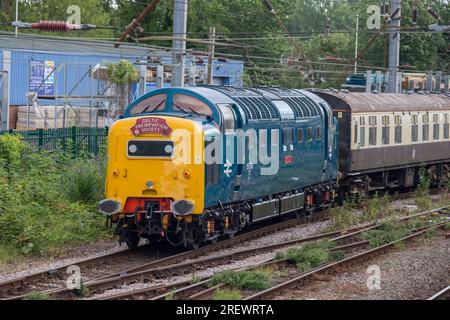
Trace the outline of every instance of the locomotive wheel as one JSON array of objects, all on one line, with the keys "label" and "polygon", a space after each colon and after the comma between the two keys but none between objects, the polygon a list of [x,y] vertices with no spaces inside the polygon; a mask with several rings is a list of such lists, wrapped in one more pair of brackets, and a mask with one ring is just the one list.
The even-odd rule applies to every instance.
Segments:
[{"label": "locomotive wheel", "polygon": [[190,228],[186,231],[184,235],[185,239],[184,238],[185,246],[188,248],[193,250],[197,250],[200,246],[201,242],[201,236],[199,232]]},{"label": "locomotive wheel", "polygon": [[140,240],[140,237],[139,237],[137,232],[127,232],[126,239],[126,243],[129,248],[134,251],[138,249]]}]

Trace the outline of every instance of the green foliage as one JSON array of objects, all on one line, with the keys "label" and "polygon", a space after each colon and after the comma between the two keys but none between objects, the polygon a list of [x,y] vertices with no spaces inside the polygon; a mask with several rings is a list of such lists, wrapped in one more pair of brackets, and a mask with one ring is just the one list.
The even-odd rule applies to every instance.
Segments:
[{"label": "green foliage", "polygon": [[421,166],[419,173],[419,179],[420,179],[417,192],[416,205],[422,210],[427,210],[431,208],[432,204],[432,203],[429,192],[431,184],[431,179],[429,174],[425,168]]},{"label": "green foliage", "polygon": [[39,292],[35,291],[31,291],[24,296],[24,300],[49,300],[50,298],[50,296],[46,293]]},{"label": "green foliage", "polygon": [[242,271],[238,272],[230,270],[225,271],[221,273],[214,275],[210,282],[210,285],[213,286],[220,284],[225,284],[234,288],[244,289],[249,290],[263,290],[269,288],[271,285],[271,272],[265,269],[264,270],[246,271]]},{"label": "green foliage", "polygon": [[364,221],[368,221],[372,222],[384,217],[385,215],[389,214],[390,208],[390,200],[388,196],[384,196],[380,197],[378,193],[369,199],[365,199],[362,204],[363,213],[362,220]]},{"label": "green foliage", "polygon": [[110,81],[115,84],[123,85],[138,81],[138,76],[133,64],[126,60],[122,60],[116,64],[112,63],[108,64],[108,73]]},{"label": "green foliage", "polygon": [[330,211],[330,215],[331,225],[330,230],[340,230],[348,228],[360,222],[359,216],[355,213],[355,206],[350,202],[346,201],[342,206],[332,208]]},{"label": "green foliage", "polygon": [[81,281],[80,286],[80,288],[76,290],[77,295],[79,298],[83,298],[88,296],[90,292],[88,287]]},{"label": "green foliage", "polygon": [[288,249],[287,251],[283,252],[277,254],[276,259],[280,260],[284,259],[288,259],[291,263],[295,263],[299,269],[303,272],[314,268],[327,263],[331,261],[335,261],[343,258],[343,254],[340,252],[334,252],[330,251],[334,244],[328,241],[318,242],[320,243],[309,244],[302,247]]},{"label": "green foliage", "polygon": [[0,252],[7,253],[14,251],[16,255],[37,255],[59,250],[63,250],[64,245],[89,242],[106,235],[108,231],[104,227],[104,218],[96,212],[96,205],[101,198],[102,188],[101,182],[104,178],[103,160],[97,160],[88,158],[78,159],[73,159],[59,152],[52,153],[32,151],[22,140],[9,135],[2,135],[0,141],[9,141],[2,144],[4,148],[3,158],[0,162]]},{"label": "green foliage", "polygon": [[361,239],[366,240],[370,242],[371,247],[375,248],[383,245],[400,239],[405,237],[409,234],[409,230],[408,226],[400,223],[391,222],[387,222],[382,224],[379,228],[367,231],[361,234]]},{"label": "green foliage", "polygon": [[231,290],[223,289],[225,290],[219,289],[215,291],[213,298],[213,300],[229,300],[227,301],[236,300],[240,300],[242,299],[242,295],[240,291],[238,290]]}]

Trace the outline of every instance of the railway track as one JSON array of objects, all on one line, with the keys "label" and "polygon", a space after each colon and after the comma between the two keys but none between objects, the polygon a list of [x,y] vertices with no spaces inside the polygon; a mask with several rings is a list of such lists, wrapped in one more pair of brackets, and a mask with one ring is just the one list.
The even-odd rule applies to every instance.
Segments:
[{"label": "railway track", "polygon": [[[105,300],[134,299],[144,299],[157,300],[170,298],[185,299],[202,299],[211,298],[218,287],[208,288],[209,276],[201,279],[197,279],[197,283],[193,283],[189,280],[166,285],[158,285],[142,289],[119,293],[118,294],[92,299]],[[377,228],[381,225],[374,225],[363,228],[356,228],[340,231],[335,233],[325,234],[294,241],[289,241],[272,246],[266,246],[263,251],[273,251],[277,249],[292,247],[301,243],[305,243],[333,237],[329,241],[334,243],[338,246],[330,250],[336,252],[343,251],[347,254],[361,248],[369,246],[369,241],[359,241],[358,236],[364,232]],[[247,268],[242,268],[238,270],[256,269],[254,268],[269,267],[275,269],[286,268],[286,265],[290,267],[290,272],[295,271],[296,267],[284,260],[276,260],[271,259]],[[194,262],[205,266],[212,267],[211,262],[219,261],[224,257],[219,257],[215,260],[212,258]],[[423,215],[437,211],[431,211],[402,218],[400,221],[407,221]],[[254,249],[254,253],[258,253],[263,248],[247,249],[247,253]],[[170,266],[172,272],[177,272],[179,266]],[[428,227],[423,227],[414,231],[419,232],[428,230]],[[442,225],[447,224],[446,220]],[[241,255],[239,252],[237,258]]]},{"label": "railway track", "polygon": [[431,297],[427,300],[433,301],[431,300],[450,300],[450,286],[448,286],[448,287],[442,290]]},{"label": "railway track", "polygon": [[[182,262],[186,260],[194,259],[254,239],[303,224],[327,219],[327,212],[325,211],[311,216],[285,220],[278,223],[247,231],[230,239],[202,247],[194,251],[186,251],[179,253],[168,255],[165,251],[161,253],[156,252],[153,257],[145,256],[144,257],[129,250],[125,250],[99,256],[93,258],[85,259],[62,265],[56,268],[42,271],[0,282],[0,299],[16,300],[25,298],[27,293],[32,290],[48,294],[52,294],[62,292],[66,292],[65,285],[65,281],[67,277],[66,271],[69,266],[75,265],[81,268],[81,274],[90,274],[90,278],[83,281],[88,282],[105,280],[109,278],[121,277],[148,269],[153,268],[161,267]],[[94,269],[98,271],[93,274],[89,271]],[[140,260],[139,263],[133,263],[134,259]]]}]

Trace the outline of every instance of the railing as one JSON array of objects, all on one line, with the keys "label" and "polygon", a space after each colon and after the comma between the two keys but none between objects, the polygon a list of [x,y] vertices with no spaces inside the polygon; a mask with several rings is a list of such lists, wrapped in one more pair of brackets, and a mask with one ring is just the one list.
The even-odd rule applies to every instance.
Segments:
[{"label": "railing", "polygon": [[73,152],[74,155],[80,155],[81,153],[98,154],[103,146],[106,146],[108,133],[108,128],[87,128],[69,127],[71,128],[51,129],[42,129],[26,131],[21,131],[13,130],[0,132],[1,135],[7,133],[20,135],[33,149],[38,150],[54,151],[61,150],[65,152]]}]

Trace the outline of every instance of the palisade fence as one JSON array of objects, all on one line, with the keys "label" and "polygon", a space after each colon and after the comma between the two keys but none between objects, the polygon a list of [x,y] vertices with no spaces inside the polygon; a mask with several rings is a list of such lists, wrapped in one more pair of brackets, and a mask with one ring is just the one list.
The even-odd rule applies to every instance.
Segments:
[{"label": "palisade fence", "polygon": [[107,139],[109,128],[89,128],[69,127],[71,128],[47,129],[43,129],[24,131],[13,130],[0,132],[0,134],[7,134],[7,133],[20,135],[34,150],[45,150],[51,152],[61,150],[65,152],[71,152],[76,156],[83,154],[91,154],[98,155],[103,147],[107,145]]}]

